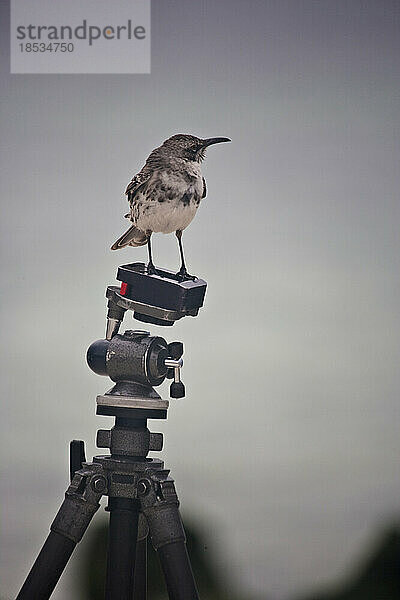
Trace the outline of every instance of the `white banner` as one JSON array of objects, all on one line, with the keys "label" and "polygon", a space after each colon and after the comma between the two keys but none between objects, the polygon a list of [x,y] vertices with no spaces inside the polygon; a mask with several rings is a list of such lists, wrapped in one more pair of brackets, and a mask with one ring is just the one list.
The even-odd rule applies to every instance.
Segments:
[{"label": "white banner", "polygon": [[150,33],[150,0],[11,0],[11,73],[150,73],[151,46]]}]

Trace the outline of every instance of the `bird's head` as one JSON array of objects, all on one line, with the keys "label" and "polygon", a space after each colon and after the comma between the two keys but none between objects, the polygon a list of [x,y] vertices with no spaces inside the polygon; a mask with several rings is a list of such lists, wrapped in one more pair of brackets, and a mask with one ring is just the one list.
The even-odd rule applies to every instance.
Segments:
[{"label": "bird's head", "polygon": [[224,137],[218,137],[202,139],[192,135],[182,134],[177,134],[164,141],[163,145],[161,147],[162,150],[168,152],[170,156],[172,156],[186,160],[200,162],[204,159],[206,150],[208,146],[218,143],[232,141],[228,138]]}]

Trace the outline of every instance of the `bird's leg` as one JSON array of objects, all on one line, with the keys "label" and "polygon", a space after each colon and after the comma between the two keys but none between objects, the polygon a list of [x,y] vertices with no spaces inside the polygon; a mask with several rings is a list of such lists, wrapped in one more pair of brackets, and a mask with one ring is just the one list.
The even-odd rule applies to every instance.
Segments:
[{"label": "bird's leg", "polygon": [[182,230],[178,230],[175,232],[178,240],[179,247],[181,260],[181,267],[177,274],[176,274],[181,281],[188,280],[194,280],[197,278],[193,276],[188,274],[185,263],[182,242]]},{"label": "bird's leg", "polygon": [[151,233],[150,233],[147,241],[148,251],[149,261],[147,267],[147,272],[148,274],[152,274],[156,273],[156,269],[153,263],[152,257],[151,240]]}]

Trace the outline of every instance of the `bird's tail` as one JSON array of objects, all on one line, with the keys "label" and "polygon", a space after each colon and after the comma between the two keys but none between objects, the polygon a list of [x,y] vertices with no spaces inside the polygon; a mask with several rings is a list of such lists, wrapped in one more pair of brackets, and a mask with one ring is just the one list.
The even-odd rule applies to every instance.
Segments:
[{"label": "bird's tail", "polygon": [[117,250],[129,245],[132,246],[142,246],[146,244],[148,240],[148,235],[144,232],[140,230],[134,225],[133,225],[111,246],[111,250]]}]

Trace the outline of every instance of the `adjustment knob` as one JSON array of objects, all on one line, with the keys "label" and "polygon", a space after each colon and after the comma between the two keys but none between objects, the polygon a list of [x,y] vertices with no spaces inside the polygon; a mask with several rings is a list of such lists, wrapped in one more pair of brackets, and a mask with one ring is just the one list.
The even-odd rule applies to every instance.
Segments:
[{"label": "adjustment knob", "polygon": [[175,381],[171,383],[170,390],[170,397],[175,399],[179,398],[183,398],[185,395],[185,387],[184,385],[181,381],[177,382]]},{"label": "adjustment knob", "polygon": [[184,352],[183,342],[172,342],[168,344],[168,348],[169,356],[173,359],[180,359]]},{"label": "adjustment knob", "polygon": [[164,365],[168,368],[167,373],[167,377],[172,378],[175,380],[171,383],[170,390],[170,396],[173,398],[180,398],[184,397],[185,393],[185,388],[180,378],[180,371],[183,365],[183,360],[180,356],[179,358],[166,358]]}]

